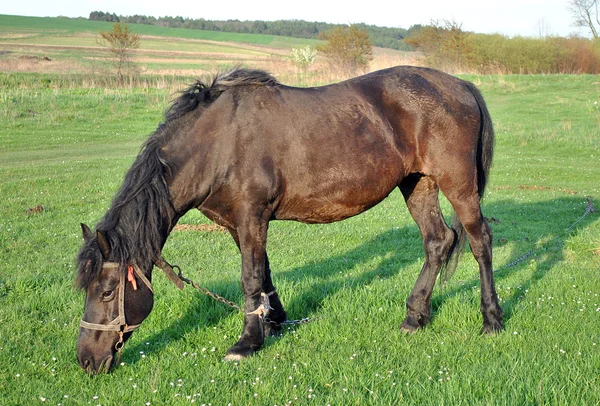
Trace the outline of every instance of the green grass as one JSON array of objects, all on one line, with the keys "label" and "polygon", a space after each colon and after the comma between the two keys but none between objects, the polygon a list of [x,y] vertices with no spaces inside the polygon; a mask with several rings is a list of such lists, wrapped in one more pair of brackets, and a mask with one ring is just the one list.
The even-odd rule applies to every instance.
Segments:
[{"label": "green grass", "polygon": [[[497,130],[496,154],[483,212],[493,218],[495,269],[537,246],[536,254],[518,265],[496,272],[497,289],[506,313],[506,332],[490,337],[480,336],[479,285],[475,262],[467,252],[450,284],[434,291],[432,325],[414,335],[404,337],[398,328],[405,315],[404,302],[424,261],[420,235],[397,191],[370,212],[340,223],[316,226],[289,222],[272,222],[269,233],[269,254],[278,291],[291,318],[318,316],[318,321],[287,330],[281,338],[271,338],[257,355],[240,363],[224,363],[221,358],[241,332],[242,316],[190,289],[178,291],[161,275],[155,276],[155,310],[127,344],[120,365],[112,374],[90,378],[78,367],[74,349],[85,296],[72,288],[74,259],[81,242],[79,222],[93,225],[103,216],[145,137],[154,131],[171,96],[167,90],[138,88],[117,90],[62,86],[61,77],[46,75],[1,75],[0,112],[0,210],[0,404],[155,404],[269,405],[296,404],[340,405],[355,404],[501,404],[600,404],[600,363],[600,223],[598,213],[590,214],[569,232],[564,231],[585,212],[586,195],[592,195],[600,208],[600,113],[593,105],[600,97],[596,76],[472,76],[488,102]],[[232,239],[226,234],[177,231],[171,235],[164,252],[167,259],[182,266],[186,274],[211,289],[241,304],[240,259]],[[189,225],[208,222],[194,211],[180,221]],[[45,212],[27,215],[26,209],[42,204]],[[446,214],[450,215],[448,202],[441,202]]]}]

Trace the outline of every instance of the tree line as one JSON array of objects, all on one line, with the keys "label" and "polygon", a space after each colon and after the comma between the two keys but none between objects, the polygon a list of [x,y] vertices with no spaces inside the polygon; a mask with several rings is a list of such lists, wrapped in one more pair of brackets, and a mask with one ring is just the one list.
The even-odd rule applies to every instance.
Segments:
[{"label": "tree line", "polygon": [[[317,22],[312,22],[301,20],[251,21],[229,20],[222,21],[185,18],[180,16],[172,17],[157,17],[143,15],[119,16],[114,13],[107,13],[100,11],[92,11],[89,16],[90,20],[153,25],[172,28],[181,28],[252,34],[263,34],[312,39],[319,39],[326,33],[346,25]],[[411,46],[404,42],[404,39],[420,29],[420,25],[413,26],[408,29],[399,28],[381,27],[361,23],[353,25],[366,32],[375,46],[400,50],[412,50]]]}]

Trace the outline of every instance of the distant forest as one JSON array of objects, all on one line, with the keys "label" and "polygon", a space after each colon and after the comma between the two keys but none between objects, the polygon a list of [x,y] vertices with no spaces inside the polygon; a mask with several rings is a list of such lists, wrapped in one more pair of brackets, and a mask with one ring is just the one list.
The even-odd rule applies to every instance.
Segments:
[{"label": "distant forest", "polygon": [[[135,24],[143,24],[174,28],[181,28],[240,33],[257,34],[266,34],[299,38],[318,39],[319,35],[341,25],[300,20],[256,21],[241,21],[237,20],[217,21],[179,17],[150,17],[142,15],[124,16],[118,16],[114,13],[107,13],[99,11],[92,11],[89,16],[89,20],[116,22]],[[380,27],[361,23],[355,25],[366,31],[375,46],[400,50],[413,50],[410,46],[403,41],[408,37],[415,31],[421,29],[420,25],[413,26],[408,29],[398,28]]]}]

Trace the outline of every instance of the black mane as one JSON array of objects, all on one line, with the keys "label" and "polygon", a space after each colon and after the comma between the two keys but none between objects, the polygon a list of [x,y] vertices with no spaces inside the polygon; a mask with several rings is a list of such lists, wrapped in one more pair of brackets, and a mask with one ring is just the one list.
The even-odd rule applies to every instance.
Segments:
[{"label": "black mane", "polygon": [[176,119],[190,112],[195,110],[202,105],[208,105],[218,98],[224,91],[231,87],[248,86],[272,86],[279,85],[279,82],[272,76],[264,71],[235,68],[232,70],[219,73],[213,77],[210,86],[199,79],[182,93],[173,103],[165,113],[166,123]]},{"label": "black mane", "polygon": [[[162,247],[164,235],[168,232],[174,211],[168,188],[164,176],[165,167],[161,161],[159,154],[160,145],[156,142],[157,138],[151,137],[144,145],[136,160],[126,175],[123,185],[113,200],[111,207],[97,226],[95,230],[103,232],[111,247],[111,261],[118,262],[124,265],[135,262],[144,267],[149,266],[151,261],[159,254]],[[76,284],[81,288],[85,288],[99,273],[103,261],[98,245],[97,238],[94,237],[85,242],[78,256],[78,274]]]}]

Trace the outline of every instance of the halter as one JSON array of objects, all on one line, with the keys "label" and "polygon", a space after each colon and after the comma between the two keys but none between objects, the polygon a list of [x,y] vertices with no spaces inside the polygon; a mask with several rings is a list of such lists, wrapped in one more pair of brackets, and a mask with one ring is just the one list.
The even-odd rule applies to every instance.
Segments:
[{"label": "halter", "polygon": [[[118,305],[118,316],[113,320],[106,324],[102,324],[90,323],[83,320],[80,321],[80,327],[92,330],[107,331],[112,331],[117,332],[119,336],[119,340],[115,345],[115,349],[120,352],[124,344],[123,337],[124,333],[132,332],[133,331],[140,326],[140,324],[132,325],[128,325],[126,321],[124,305],[125,297],[125,272],[120,272],[120,279]],[[137,264],[135,264],[127,266],[129,271],[133,270],[135,273],[149,289],[154,294],[151,283],[144,274]],[[103,264],[102,268],[120,268],[121,264],[114,262],[107,262]]]}]

